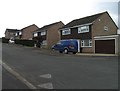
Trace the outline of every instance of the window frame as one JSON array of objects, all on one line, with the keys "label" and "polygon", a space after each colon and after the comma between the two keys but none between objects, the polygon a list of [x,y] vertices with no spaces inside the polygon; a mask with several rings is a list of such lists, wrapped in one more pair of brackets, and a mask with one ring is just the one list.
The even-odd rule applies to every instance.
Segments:
[{"label": "window frame", "polygon": [[36,37],[38,36],[38,33],[34,33],[33,36]]},{"label": "window frame", "polygon": [[19,35],[22,35],[22,32],[20,30]]},{"label": "window frame", "polygon": [[18,33],[16,31],[15,36],[18,36]]},{"label": "window frame", "polygon": [[46,35],[46,31],[42,31],[41,33],[41,37],[42,36]]},{"label": "window frame", "polygon": [[89,43],[88,46],[85,45],[85,41],[87,40],[81,40],[81,47],[88,47],[92,47],[92,40],[90,39],[86,41],[90,42]]},{"label": "window frame", "polygon": [[107,26],[104,26],[104,31],[108,31],[109,30]]},{"label": "window frame", "polygon": [[[62,31],[62,35],[67,35],[71,34],[71,30],[69,29],[65,29],[63,30]],[[67,32],[67,33],[64,32],[68,31]]]},{"label": "window frame", "polygon": [[[84,33],[89,32],[90,28],[89,29],[89,25],[85,25],[85,26],[82,26],[78,27],[78,35],[80,33]],[[80,29],[83,28],[85,28],[86,26],[86,30],[87,31],[82,31],[85,30],[85,29]]]}]

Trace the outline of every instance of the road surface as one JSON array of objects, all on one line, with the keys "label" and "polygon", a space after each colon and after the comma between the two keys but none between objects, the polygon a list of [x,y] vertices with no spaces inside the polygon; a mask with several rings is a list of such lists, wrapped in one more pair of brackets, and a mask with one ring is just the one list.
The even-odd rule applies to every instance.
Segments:
[{"label": "road surface", "polygon": [[66,55],[62,55],[58,53],[55,53],[54,55],[50,53],[43,53],[39,50],[34,48],[25,47],[13,45],[3,44],[3,48],[2,52],[3,56],[3,62],[4,62],[23,77],[37,88],[40,89],[85,89],[117,89],[118,87],[118,57],[92,57],[82,56]]}]

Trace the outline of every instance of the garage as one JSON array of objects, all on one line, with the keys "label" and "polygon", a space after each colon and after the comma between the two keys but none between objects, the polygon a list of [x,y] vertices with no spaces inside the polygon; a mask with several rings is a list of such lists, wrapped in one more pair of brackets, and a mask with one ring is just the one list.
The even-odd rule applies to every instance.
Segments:
[{"label": "garage", "polygon": [[95,53],[100,53],[111,54],[115,54],[115,39],[110,39],[108,40],[95,40]]}]

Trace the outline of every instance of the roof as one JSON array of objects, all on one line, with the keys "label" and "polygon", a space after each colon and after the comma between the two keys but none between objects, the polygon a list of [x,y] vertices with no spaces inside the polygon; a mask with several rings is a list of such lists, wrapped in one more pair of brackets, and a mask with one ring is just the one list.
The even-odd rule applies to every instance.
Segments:
[{"label": "roof", "polygon": [[60,21],[58,22],[57,22],[47,25],[44,26],[35,31],[36,32],[42,31],[46,30],[52,26],[59,23],[63,23]]},{"label": "roof", "polygon": [[5,33],[8,32],[14,32],[12,33],[17,32],[21,30],[16,29],[6,29]]},{"label": "roof", "polygon": [[37,25],[33,24],[31,25],[30,25],[26,27],[21,29],[22,30],[23,30],[30,27],[34,26],[38,28],[39,28]]},{"label": "roof", "polygon": [[73,27],[74,26],[86,24],[91,23],[94,21],[103,14],[108,12],[103,12],[98,14],[97,14],[85,17],[78,19],[76,19],[70,22],[61,28],[61,29],[66,28]]}]

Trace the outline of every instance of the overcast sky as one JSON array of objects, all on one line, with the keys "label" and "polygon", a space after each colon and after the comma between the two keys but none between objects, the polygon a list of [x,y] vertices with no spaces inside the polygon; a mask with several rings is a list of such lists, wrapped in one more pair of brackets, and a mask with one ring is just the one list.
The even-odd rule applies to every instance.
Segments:
[{"label": "overcast sky", "polygon": [[4,36],[4,31],[5,33],[6,28],[15,29],[21,29],[25,27],[30,25],[35,24],[39,27],[50,24],[56,22],[61,21],[65,24],[75,19],[81,18],[87,16],[102,12],[107,11],[109,11],[108,12],[112,18],[116,23],[118,26],[118,1],[120,0],[114,0],[114,3],[113,0],[1,0],[0,3],[0,37]]}]

